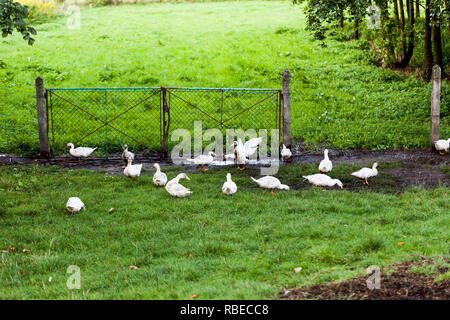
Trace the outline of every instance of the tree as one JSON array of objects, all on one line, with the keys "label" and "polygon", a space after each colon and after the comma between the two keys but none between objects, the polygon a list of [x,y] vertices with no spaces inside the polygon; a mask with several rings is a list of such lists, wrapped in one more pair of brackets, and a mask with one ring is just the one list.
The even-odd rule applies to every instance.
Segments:
[{"label": "tree", "polygon": [[425,11],[425,24],[424,29],[425,27],[424,38],[424,54],[423,73],[423,77],[426,81],[431,79],[432,57],[432,44],[431,40],[430,7],[430,2],[433,0],[426,0]]},{"label": "tree", "polygon": [[33,45],[35,40],[30,35],[36,35],[36,31],[33,27],[28,26],[24,20],[29,14],[28,7],[21,4],[12,0],[0,0],[0,25],[2,33],[2,37],[6,37],[14,32],[14,30],[21,33],[24,40],[28,42],[29,45]]},{"label": "tree", "polygon": [[[354,38],[359,39],[359,26],[360,22],[367,13],[366,10],[370,3],[370,0],[307,0],[307,6],[305,7],[307,19],[307,25],[308,29],[314,32],[316,39],[323,39],[325,30],[327,29],[324,23],[328,23],[337,22],[337,28],[343,28],[345,18],[344,13],[347,9],[351,13],[354,24]],[[297,0],[293,3],[299,3],[304,2],[301,0]]]}]

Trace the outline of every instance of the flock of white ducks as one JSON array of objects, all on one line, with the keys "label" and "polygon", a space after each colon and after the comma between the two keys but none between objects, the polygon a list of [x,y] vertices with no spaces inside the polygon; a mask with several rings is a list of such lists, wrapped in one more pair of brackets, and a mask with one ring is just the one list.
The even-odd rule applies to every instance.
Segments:
[{"label": "flock of white ducks", "polygon": [[[155,163],[153,167],[156,171],[153,177],[153,183],[158,187],[164,187],[167,192],[174,197],[183,198],[192,194],[192,191],[179,183],[181,179],[191,180],[185,173],[180,173],[173,179],[167,182],[167,175],[161,171],[159,164]],[[254,154],[257,150],[263,138],[253,138],[243,144],[241,138],[234,142],[234,154],[224,155],[226,160],[234,160],[237,168],[244,171],[247,159]],[[329,156],[329,152],[326,148],[324,151],[324,158],[320,163],[318,168],[321,173],[306,176],[302,176],[311,184],[318,187],[332,187],[336,185],[343,190],[343,184],[340,180],[332,178],[324,173],[332,172],[333,166]],[[135,158],[133,153],[128,150],[128,146],[124,144],[123,148],[122,159],[124,163],[124,169],[123,173],[132,181],[140,176],[142,168],[142,164],[132,164]],[[289,186],[282,184],[280,180],[272,176],[265,176],[259,179],[250,178],[261,188],[268,189],[274,195],[274,190],[290,190]],[[376,161],[371,168],[363,168],[358,171],[351,173],[352,176],[363,180],[363,184],[368,185],[368,179],[372,178],[378,175],[378,164]],[[97,148],[79,147],[75,148],[72,143],[67,143],[70,155],[79,159],[90,157]],[[199,166],[204,173],[206,171],[205,166],[209,165],[214,161],[215,153],[211,151],[206,155],[201,155],[187,161]],[[86,208],[84,204],[78,197],[72,197],[67,200],[66,208],[71,214],[79,211]],[[226,195],[234,195],[237,191],[237,184],[231,180],[231,173],[227,173],[225,182],[222,187],[222,192]],[[435,142],[436,149],[442,154],[449,152],[450,139],[446,140],[439,140]],[[291,162],[292,156],[292,152],[283,144],[281,155],[284,162]]]}]

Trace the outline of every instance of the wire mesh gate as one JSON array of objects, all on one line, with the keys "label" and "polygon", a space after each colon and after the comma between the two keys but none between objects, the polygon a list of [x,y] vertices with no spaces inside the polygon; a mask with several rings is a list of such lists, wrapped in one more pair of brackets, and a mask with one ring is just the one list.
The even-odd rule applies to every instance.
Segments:
[{"label": "wire mesh gate", "polygon": [[269,129],[278,129],[281,137],[282,91],[275,89],[217,89],[162,87],[158,88],[86,88],[46,89],[50,141],[53,154],[65,153],[65,147],[69,141],[76,145],[95,146],[99,147],[99,153],[107,154],[120,151],[124,143],[128,144],[131,150],[140,151],[154,151],[167,153],[169,149],[169,134],[179,127],[193,132],[194,121],[202,121],[203,129],[219,128],[224,134],[226,129]]}]

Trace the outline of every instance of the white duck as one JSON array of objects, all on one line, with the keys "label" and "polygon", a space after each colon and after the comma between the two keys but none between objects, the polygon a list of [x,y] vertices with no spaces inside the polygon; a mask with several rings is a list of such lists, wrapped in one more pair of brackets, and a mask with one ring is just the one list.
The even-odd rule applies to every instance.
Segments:
[{"label": "white duck", "polygon": [[180,184],[179,181],[181,179],[185,179],[190,180],[190,178],[184,173],[180,173],[178,176],[168,182],[165,187],[166,191],[174,197],[183,198],[193,193],[189,189]]},{"label": "white duck", "polygon": [[165,186],[167,182],[167,175],[163,172],[161,172],[160,167],[158,163],[156,163],[151,167],[156,168],[156,172],[153,177],[153,183],[157,186]]},{"label": "white duck", "polygon": [[123,172],[125,176],[129,177],[130,181],[134,180],[133,179],[133,178],[137,178],[140,176],[142,167],[142,164],[134,165],[132,165],[132,160],[130,159],[128,159],[128,164],[125,168]]},{"label": "white duck", "polygon": [[76,213],[80,211],[81,209],[85,210],[85,206],[83,202],[77,197],[70,197],[67,202],[66,205],[67,210],[71,213]]},{"label": "white duck", "polygon": [[450,144],[450,139],[446,140],[438,140],[434,142],[435,147],[439,152],[442,155],[449,152]]},{"label": "white duck", "polygon": [[124,166],[121,168],[125,168],[127,165],[129,159],[132,159],[130,160],[134,161],[134,153],[128,151],[128,146],[125,144],[124,143],[123,148],[122,159],[124,163]]},{"label": "white duck", "polygon": [[232,195],[237,192],[237,185],[232,181],[230,172],[229,174],[228,172],[226,176],[227,180],[223,185],[222,190],[222,192],[227,195]]},{"label": "white duck", "polygon": [[252,180],[257,183],[260,188],[267,189],[271,190],[272,195],[275,196],[275,194],[273,191],[273,189],[287,190],[291,189],[287,185],[281,184],[280,180],[272,176],[265,176],[257,180],[252,177],[251,178]]},{"label": "white duck", "polygon": [[201,170],[204,172],[208,170],[203,167],[210,164],[214,161],[214,157],[217,155],[213,152],[211,151],[206,155],[200,155],[196,157],[193,159],[185,159],[188,161],[198,166],[199,165],[201,166]]},{"label": "white duck", "polygon": [[74,157],[81,159],[82,157],[85,158],[89,157],[97,148],[81,147],[74,148],[74,144],[72,143],[68,143],[66,148],[70,148],[69,153]]},{"label": "white duck", "polygon": [[327,173],[332,171],[332,163],[329,159],[328,154],[329,153],[328,149],[325,149],[324,152],[324,159],[320,162],[319,167],[319,171],[323,173]]},{"label": "white duck", "polygon": [[288,148],[283,144],[282,147],[281,155],[284,162],[291,162],[292,160],[292,153],[290,149]]},{"label": "white duck", "polygon": [[315,174],[313,175],[304,176],[302,177],[309,181],[308,182],[315,186],[322,187],[333,187],[334,185],[338,185],[342,190],[343,188],[343,184],[340,180],[336,179],[332,179],[332,178],[324,174]]},{"label": "white duck", "polygon": [[[244,144],[243,144],[241,139],[239,138],[237,142],[235,140],[234,145],[234,155],[238,169],[242,170],[246,170],[245,169],[246,160],[255,153],[258,147],[262,140],[262,137],[258,138],[253,138],[248,141]],[[243,165],[243,167],[242,168],[239,166]]]},{"label": "white duck", "polygon": [[368,185],[369,184],[367,180],[369,178],[377,176],[378,172],[377,170],[378,162],[374,163],[372,168],[363,168],[360,170],[356,172],[351,173],[351,175],[364,180],[363,183]]}]

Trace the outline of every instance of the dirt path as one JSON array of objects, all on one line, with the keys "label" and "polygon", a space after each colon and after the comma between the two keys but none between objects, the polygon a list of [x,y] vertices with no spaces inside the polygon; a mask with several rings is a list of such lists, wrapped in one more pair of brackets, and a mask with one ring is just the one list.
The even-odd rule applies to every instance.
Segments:
[{"label": "dirt path", "polygon": [[[450,171],[445,171],[450,165],[450,154],[442,155],[431,153],[428,149],[414,150],[389,150],[369,151],[365,150],[343,151],[330,149],[329,155],[334,165],[345,164],[370,165],[374,162],[384,163],[389,162],[396,162],[401,163],[398,168],[386,169],[381,171],[392,178],[390,184],[395,183],[395,187],[401,190],[414,185],[420,185],[426,188],[432,188],[441,185],[450,186]],[[36,159],[11,155],[0,155],[0,165],[29,165],[36,164],[44,166],[59,166],[65,168],[77,169],[100,170],[115,174],[122,174],[122,162],[120,154],[114,154],[107,157],[98,157],[79,161],[69,156],[57,156],[47,160]],[[294,149],[293,163],[319,163],[323,158],[323,151],[307,153]],[[160,163],[163,168],[173,166],[171,162],[160,158],[159,154],[136,154],[136,160],[147,168],[151,168],[152,164],[156,162]],[[346,184],[351,191],[360,189],[359,181],[349,180]],[[293,185],[294,190],[310,187],[305,183],[300,182],[297,186]],[[198,171],[195,166],[185,166],[183,170],[187,172]],[[260,165],[247,165],[247,169],[258,169]],[[152,174],[154,170],[147,170],[144,174]]]},{"label": "dirt path", "polygon": [[[436,266],[432,260],[426,258],[422,258],[417,262],[403,262],[381,269],[380,286],[377,288],[369,289],[367,284],[368,276],[362,276],[343,282],[327,284],[318,284],[297,289],[285,289],[281,294],[279,298],[293,300],[305,299],[346,300],[348,299],[361,300],[450,300],[450,279],[435,282],[436,278],[448,272],[449,268],[445,266]],[[430,274],[417,271],[425,267],[429,269],[434,267],[434,271]],[[385,272],[390,269],[394,269],[393,273]]]}]

